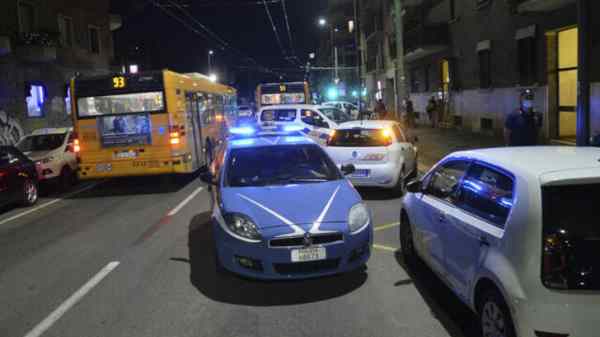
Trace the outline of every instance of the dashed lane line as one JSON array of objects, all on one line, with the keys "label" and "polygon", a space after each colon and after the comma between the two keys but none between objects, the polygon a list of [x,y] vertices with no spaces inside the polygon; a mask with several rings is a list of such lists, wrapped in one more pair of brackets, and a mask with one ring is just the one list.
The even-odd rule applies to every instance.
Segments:
[{"label": "dashed lane line", "polygon": [[199,187],[191,194],[178,205],[166,215],[170,217],[175,215],[189,203],[194,198],[201,192],[204,190],[204,187]]},{"label": "dashed lane line", "polygon": [[400,224],[400,222],[396,222],[394,223],[393,223],[377,226],[374,229],[374,231],[380,231],[385,230],[391,228],[398,227]]},{"label": "dashed lane line", "polygon": [[86,283],[68,298],[48,316],[24,336],[27,337],[39,337],[51,327],[72,307],[76,304],[88,293],[96,286],[111,272],[121,263],[117,261],[114,261],[109,263]]},{"label": "dashed lane line", "polygon": [[391,247],[383,245],[377,244],[373,244],[372,247],[376,249],[390,252],[394,252],[394,253],[399,249],[397,248]]}]

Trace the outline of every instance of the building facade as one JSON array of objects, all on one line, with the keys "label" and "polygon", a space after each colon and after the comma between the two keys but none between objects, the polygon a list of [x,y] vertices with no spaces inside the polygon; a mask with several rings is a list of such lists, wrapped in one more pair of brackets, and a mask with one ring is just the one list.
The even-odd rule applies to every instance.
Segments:
[{"label": "building facade", "polygon": [[25,134],[37,128],[66,126],[71,126],[71,110],[68,86],[71,78],[77,74],[86,75],[102,74],[110,72],[113,49],[112,31],[120,27],[120,18],[109,14],[109,0],[95,1],[61,0],[5,0],[0,6],[0,98],[0,144],[13,144]]},{"label": "building facade", "polygon": [[[479,132],[500,134],[502,131],[506,115],[518,109],[520,93],[530,89],[535,95],[536,110],[543,115],[542,135],[545,141],[574,143],[577,126],[577,106],[578,42],[577,9],[575,0],[420,0],[405,1],[403,14],[406,81],[416,111],[424,112],[428,101],[432,96],[442,103],[442,125]],[[384,9],[394,1],[381,0],[382,20],[380,31],[383,41],[372,45],[378,45],[377,62],[383,63],[374,74],[380,74],[376,81],[382,81],[381,74],[385,73],[387,78],[393,77],[386,59],[386,46],[392,43],[385,38],[391,33],[385,20],[393,21],[391,11]],[[592,63],[589,72],[592,82],[591,135],[600,134],[600,66]],[[600,54],[599,37],[591,36],[591,60]],[[365,66],[369,75],[369,59],[375,58],[369,53],[377,48],[369,46],[370,35],[366,32],[367,62]],[[591,13],[600,9],[598,2],[590,1]],[[600,28],[600,20],[592,20],[593,32]],[[420,122],[427,123],[427,114],[420,113]],[[371,90],[377,90],[377,83],[371,83]]]}]

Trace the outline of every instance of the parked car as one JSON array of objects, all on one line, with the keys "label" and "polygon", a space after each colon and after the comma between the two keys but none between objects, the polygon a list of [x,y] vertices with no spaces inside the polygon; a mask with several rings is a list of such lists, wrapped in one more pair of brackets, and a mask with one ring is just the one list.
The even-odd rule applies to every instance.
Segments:
[{"label": "parked car", "polygon": [[[262,124],[285,125],[293,125],[302,127],[304,133],[320,144],[324,145],[334,129],[341,123],[348,121],[349,117],[339,110],[331,111],[335,108],[316,105],[299,104],[301,105],[285,105],[267,106],[260,109],[257,118],[258,122]],[[334,118],[338,118],[337,122]]]},{"label": "parked car", "polygon": [[239,106],[238,109],[238,117],[251,117],[255,114],[250,106]]},{"label": "parked car", "polygon": [[355,104],[347,102],[339,101],[331,101],[327,102],[324,102],[323,105],[326,106],[330,106],[335,107],[349,114],[354,120],[358,119],[359,115],[359,109]]},{"label": "parked car", "polygon": [[348,164],[353,164],[357,170],[349,177],[355,186],[369,186],[393,189],[402,194],[405,182],[417,176],[417,149],[407,137],[397,122],[389,121],[354,121],[340,124],[330,139],[328,140],[326,150],[338,167]]},{"label": "parked car", "polygon": [[48,128],[46,129],[39,129],[26,136],[19,141],[16,147],[40,166],[40,181],[46,181],[50,180],[59,183],[61,187],[67,188],[76,182],[78,164],[72,128]]},{"label": "parked car", "polygon": [[598,336],[598,320],[600,313],[600,214],[596,209],[600,203],[600,149],[567,147],[522,147],[479,150],[455,153],[442,160],[422,179],[409,184],[401,213],[400,239],[405,260],[410,262],[419,257],[445,282],[460,299],[479,315],[484,336],[521,337],[575,336],[580,337]]},{"label": "parked car", "polygon": [[0,146],[0,208],[15,203],[19,203],[24,206],[30,206],[35,204],[38,199],[38,170],[35,163],[28,158],[16,148],[11,146]]},{"label": "parked car", "polygon": [[[202,180],[210,185],[214,202],[212,207],[214,236],[216,249],[216,269],[220,272],[226,270],[249,277],[263,279],[299,279],[350,272],[363,267],[369,258],[373,235],[373,230],[370,212],[357,192],[318,144],[297,132],[289,132],[270,128],[263,132],[255,131],[248,127],[230,130],[231,137],[218,155],[214,167],[202,176]],[[343,171],[350,173],[354,167],[348,165]]]}]

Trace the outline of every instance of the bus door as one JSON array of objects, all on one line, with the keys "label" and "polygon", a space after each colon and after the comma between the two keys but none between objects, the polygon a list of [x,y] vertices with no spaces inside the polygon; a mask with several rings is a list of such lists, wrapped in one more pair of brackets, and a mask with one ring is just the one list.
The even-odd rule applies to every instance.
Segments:
[{"label": "bus door", "polygon": [[201,137],[200,124],[198,118],[198,107],[195,93],[186,93],[186,110],[188,122],[190,125],[191,132],[189,132],[187,136],[188,144],[193,144],[193,166],[195,170],[199,169],[203,165],[201,160],[202,156],[201,145]]}]

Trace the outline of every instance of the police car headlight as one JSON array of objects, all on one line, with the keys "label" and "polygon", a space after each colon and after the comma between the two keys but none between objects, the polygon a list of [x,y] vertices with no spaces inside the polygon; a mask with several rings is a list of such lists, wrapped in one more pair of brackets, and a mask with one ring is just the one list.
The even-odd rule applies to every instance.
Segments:
[{"label": "police car headlight", "polygon": [[261,236],[258,230],[256,225],[249,217],[242,214],[236,213],[228,214],[224,217],[226,225],[230,231],[239,236],[252,240],[261,240]]},{"label": "police car headlight", "polygon": [[348,223],[351,233],[355,233],[363,229],[370,224],[371,219],[370,218],[370,213],[366,206],[362,203],[359,203],[351,208],[348,217]]}]

